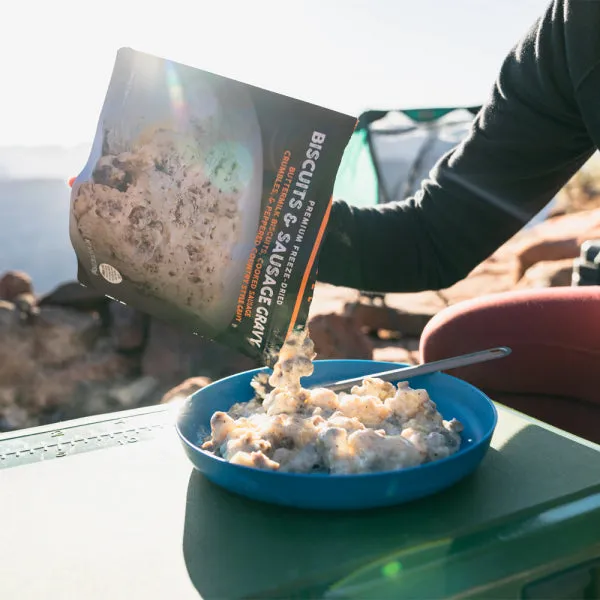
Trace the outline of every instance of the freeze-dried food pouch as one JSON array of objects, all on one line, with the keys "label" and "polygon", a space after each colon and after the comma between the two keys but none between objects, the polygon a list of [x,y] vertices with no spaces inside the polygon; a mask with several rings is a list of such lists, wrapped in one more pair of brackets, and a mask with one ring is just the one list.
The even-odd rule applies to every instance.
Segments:
[{"label": "freeze-dried food pouch", "polygon": [[88,162],[71,187],[70,237],[78,259],[80,282],[126,304],[270,363],[289,332],[305,323],[314,285],[317,253],[326,225],[334,181],[343,152],[356,123],[352,117],[187,66],[128,49],[119,50]]}]

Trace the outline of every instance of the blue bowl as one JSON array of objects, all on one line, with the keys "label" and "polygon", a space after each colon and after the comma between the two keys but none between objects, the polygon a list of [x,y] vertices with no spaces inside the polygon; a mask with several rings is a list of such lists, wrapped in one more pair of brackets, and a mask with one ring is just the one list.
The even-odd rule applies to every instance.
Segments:
[{"label": "blue bowl", "polygon": [[[449,487],[473,472],[478,466],[487,452],[497,421],[497,412],[491,400],[478,389],[462,380],[440,373],[413,378],[410,382],[411,387],[426,389],[445,419],[456,418],[464,424],[461,449],[450,457],[415,467],[392,471],[353,475],[297,474],[256,469],[232,464],[199,448],[199,432],[210,432],[210,419],[215,411],[226,411],[236,402],[251,400],[253,393],[249,382],[260,369],[242,373],[217,381],[198,391],[185,401],[178,416],[176,427],[186,453],[196,469],[217,485],[249,498],[275,504],[307,509],[354,510],[395,505],[427,496]],[[306,386],[380,372],[403,366],[396,363],[360,360],[324,360],[315,362],[314,374],[302,382]]]}]

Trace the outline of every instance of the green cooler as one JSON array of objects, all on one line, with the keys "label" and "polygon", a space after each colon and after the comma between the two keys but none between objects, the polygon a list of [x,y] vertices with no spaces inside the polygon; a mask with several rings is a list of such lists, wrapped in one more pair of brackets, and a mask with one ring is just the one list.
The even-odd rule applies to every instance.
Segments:
[{"label": "green cooler", "polygon": [[174,412],[161,406],[65,423],[58,428],[38,428],[0,436],[0,512],[2,516],[0,554],[0,598],[9,600],[232,599],[240,598],[431,599],[435,598],[562,599],[600,598],[600,448],[499,406],[499,422],[490,452],[476,473],[451,489],[427,499],[387,509],[348,513],[312,512],[281,508],[253,502],[219,489],[190,467],[173,428]]}]

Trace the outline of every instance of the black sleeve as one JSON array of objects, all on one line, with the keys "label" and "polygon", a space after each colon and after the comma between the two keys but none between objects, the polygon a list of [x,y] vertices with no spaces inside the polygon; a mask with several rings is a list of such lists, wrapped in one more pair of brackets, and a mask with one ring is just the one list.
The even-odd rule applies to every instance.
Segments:
[{"label": "black sleeve", "polygon": [[564,34],[570,25],[564,2],[556,0],[505,60],[489,99],[476,118],[470,134],[465,141],[442,158],[414,197],[405,201],[386,204],[371,208],[355,208],[342,201],[334,202],[326,238],[320,253],[318,277],[320,281],[369,291],[404,292],[446,288],[464,277],[515,233],[553,198],[558,191],[591,155],[594,149],[577,106]]}]

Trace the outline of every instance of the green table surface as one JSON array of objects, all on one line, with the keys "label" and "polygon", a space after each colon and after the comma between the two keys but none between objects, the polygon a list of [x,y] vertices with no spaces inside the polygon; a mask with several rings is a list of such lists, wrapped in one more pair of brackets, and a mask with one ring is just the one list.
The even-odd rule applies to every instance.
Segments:
[{"label": "green table surface", "polygon": [[[430,498],[394,508],[348,513],[315,512],[280,508],[243,499],[218,488],[192,469],[182,450],[172,424],[172,411],[138,412],[138,424],[148,418],[161,421],[151,437],[126,440],[119,445],[76,454],[54,453],[62,458],[40,460],[0,470],[0,598],[24,600],[35,599],[185,599],[189,598],[226,599],[254,596],[264,591],[346,572],[393,551],[492,525],[520,511],[588,489],[596,491],[600,472],[600,449],[499,405],[499,422],[490,452],[476,473],[451,489]],[[31,430],[0,437],[0,455],[17,440],[32,435]],[[61,425],[77,432],[78,421]]]}]

